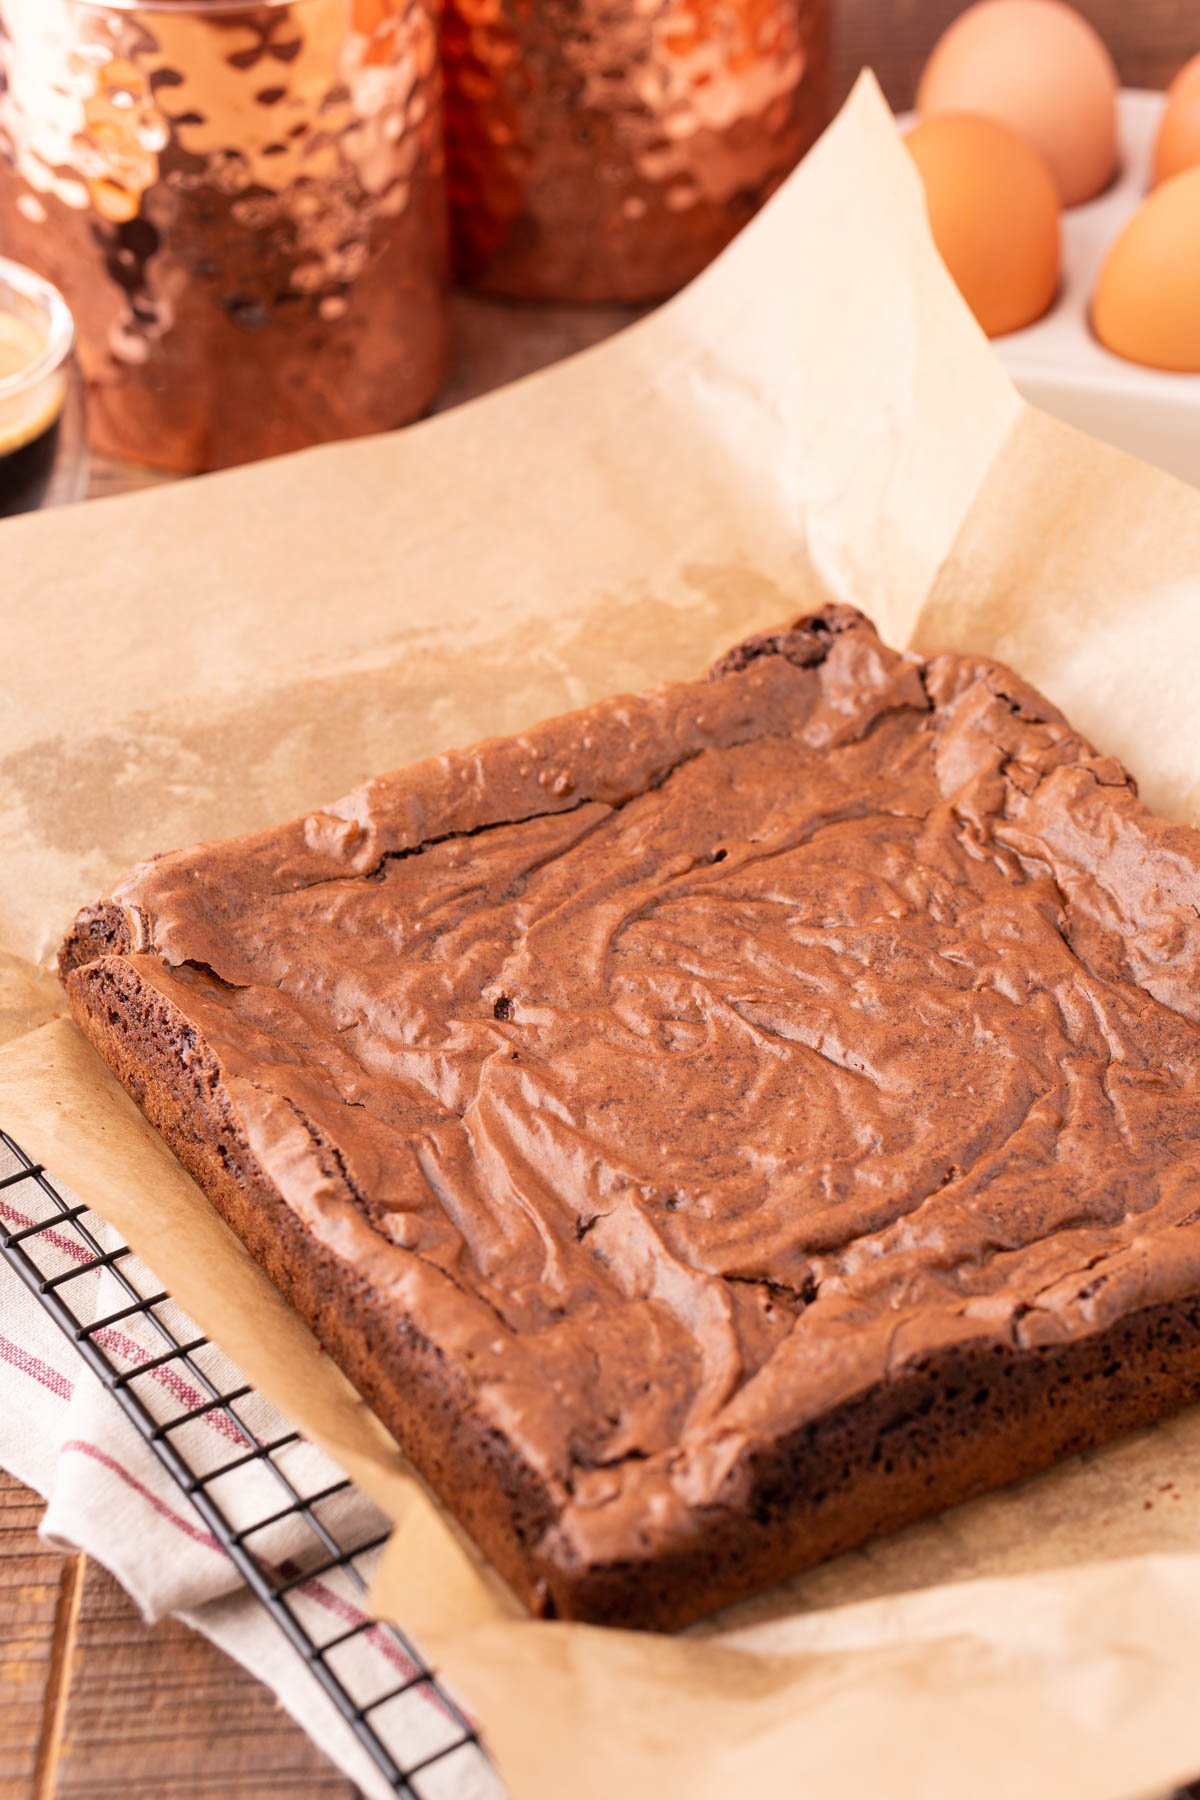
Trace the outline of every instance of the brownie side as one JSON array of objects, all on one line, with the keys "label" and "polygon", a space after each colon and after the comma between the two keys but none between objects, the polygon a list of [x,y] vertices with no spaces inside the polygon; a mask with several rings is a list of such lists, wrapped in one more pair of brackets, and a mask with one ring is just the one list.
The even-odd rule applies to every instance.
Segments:
[{"label": "brownie side", "polygon": [[1149,1423],[1200,1397],[1200,1295],[1140,1310],[1093,1334],[1063,1344],[1014,1347],[998,1342],[950,1346],[752,1455],[737,1503],[698,1510],[691,1542],[662,1555],[590,1565],[579,1563],[556,1538],[557,1500],[505,1436],[481,1420],[471,1394],[452,1366],[399,1308],[316,1241],[259,1166],[224,1097],[217,1063],[189,1022],[120,958],[104,957],[72,970],[66,981],[72,1010],[83,1030],[225,1219],[406,1451],[437,1494],[534,1614],[633,1628],[673,1629],[839,1553]]},{"label": "brownie side", "polygon": [[60,977],[65,977],[69,971],[105,955],[122,955],[131,948],[129,927],[123,910],[111,901],[102,901],[79,911],[59,952],[58,965]]},{"label": "brownie side", "polygon": [[734,1506],[705,1510],[692,1545],[654,1559],[579,1566],[568,1561],[547,1583],[561,1616],[599,1623],[669,1631],[823,1562],[963,1502],[1043,1471],[1063,1458],[1097,1447],[1200,1400],[1200,1299],[1199,1295],[1143,1309],[1084,1339],[1016,1351],[996,1342],[947,1349],[760,1451],[749,1472],[748,1490]]},{"label": "brownie side", "polygon": [[259,1166],[228,1104],[216,1060],[190,1022],[118,957],[103,957],[69,969],[64,981],[72,1011],[82,1030],[227,1223],[405,1450],[410,1459],[534,1614],[554,1611],[534,1558],[534,1548],[552,1519],[552,1504],[536,1474],[501,1436],[479,1420],[469,1389],[435,1346],[386,1297],[316,1241]]}]

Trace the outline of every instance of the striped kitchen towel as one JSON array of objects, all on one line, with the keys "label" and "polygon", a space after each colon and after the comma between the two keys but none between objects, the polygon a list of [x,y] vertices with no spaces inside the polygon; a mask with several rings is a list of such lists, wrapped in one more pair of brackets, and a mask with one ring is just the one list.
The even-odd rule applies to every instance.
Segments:
[{"label": "striped kitchen towel", "polygon": [[[302,1659],[257,1600],[171,1476],[15,1272],[0,1263],[0,1465],[46,1498],[42,1533],[49,1541],[81,1550],[108,1568],[134,1598],[149,1622],[172,1613],[206,1635],[272,1689],[289,1713],[372,1800],[392,1793]],[[200,1380],[176,1361],[159,1362],[165,1348],[153,1316],[184,1343],[197,1335],[170,1300],[159,1301],[150,1319],[132,1308],[127,1281],[144,1297],[160,1291],[140,1261],[127,1256],[118,1268],[80,1273],[61,1289],[84,1324],[124,1312],[95,1335],[98,1343],[122,1372],[145,1368],[136,1390],[162,1425],[205,1404],[204,1377],[222,1394],[245,1388],[234,1366],[210,1344],[193,1356]],[[239,1462],[209,1489],[238,1531],[283,1511],[288,1497],[275,1476],[247,1451],[290,1436],[289,1425],[257,1393],[243,1392],[230,1409],[209,1410],[170,1434],[178,1451],[198,1474]],[[308,1525],[296,1515],[281,1517],[251,1539],[257,1558],[295,1584],[295,1612],[314,1640],[325,1643],[363,1621],[359,1591],[339,1569],[304,1578],[327,1554]],[[374,1714],[381,1735],[401,1767],[420,1762],[458,1735],[455,1723],[427,1685],[420,1685]],[[391,1633],[375,1628],[350,1640],[337,1670],[361,1704],[402,1684],[414,1667]],[[441,1800],[497,1800],[500,1784],[473,1743],[428,1771],[420,1790]],[[321,1503],[317,1514],[340,1546],[364,1543],[386,1531],[386,1520],[352,1488]],[[296,1490],[308,1497],[338,1484],[341,1474],[323,1453],[296,1437],[273,1457]],[[69,1221],[37,1235],[37,1260],[45,1276],[64,1275],[90,1261],[93,1255]],[[0,1227],[10,1232],[49,1217],[54,1207],[28,1179],[0,1187]],[[114,1241],[100,1220],[89,1213],[83,1222],[108,1249]],[[0,1145],[0,1184],[19,1168]],[[68,1190],[59,1188],[69,1207],[79,1204]]]}]

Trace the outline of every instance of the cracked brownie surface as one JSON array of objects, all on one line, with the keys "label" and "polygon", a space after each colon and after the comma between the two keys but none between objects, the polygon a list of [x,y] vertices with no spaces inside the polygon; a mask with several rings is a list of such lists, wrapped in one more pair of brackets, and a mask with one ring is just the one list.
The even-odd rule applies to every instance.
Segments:
[{"label": "cracked brownie surface", "polygon": [[142,866],[80,918],[63,954],[75,1014],[185,1162],[525,1598],[544,1613],[671,1624],[833,1550],[1147,1419],[1200,1392],[1200,835],[1149,814],[1126,776],[1008,670],[973,658],[896,654],[850,609],[830,608],[731,652],[705,680],[617,701],[369,783],[341,803],[259,836],[170,854]]}]

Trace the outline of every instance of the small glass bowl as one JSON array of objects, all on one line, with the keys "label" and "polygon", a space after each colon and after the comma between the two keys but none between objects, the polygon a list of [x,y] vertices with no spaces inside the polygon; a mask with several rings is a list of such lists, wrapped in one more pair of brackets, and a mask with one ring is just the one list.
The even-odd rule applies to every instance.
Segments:
[{"label": "small glass bowl", "polygon": [[86,485],[87,463],[81,387],[74,357],[75,331],[72,315],[58,290],[22,265],[0,257],[0,517],[65,504],[80,498]]}]

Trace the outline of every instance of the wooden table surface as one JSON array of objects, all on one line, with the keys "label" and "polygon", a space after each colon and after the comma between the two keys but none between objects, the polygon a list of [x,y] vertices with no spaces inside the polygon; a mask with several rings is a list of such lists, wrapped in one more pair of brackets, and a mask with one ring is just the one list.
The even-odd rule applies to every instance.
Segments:
[{"label": "wooden table surface", "polygon": [[[41,1503],[12,1479],[0,1474],[0,1800],[268,1800],[354,1800],[358,1790],[330,1766],[261,1686],[190,1630],[174,1622],[147,1629],[118,1585],[94,1561],[49,1550],[36,1537]],[[630,316],[619,309],[520,308],[462,298],[457,302],[458,364],[440,404],[451,405],[600,339]],[[872,64],[896,110],[910,106],[923,60],[940,31],[961,9],[960,0],[837,0],[835,95],[842,98],[862,65]],[[1075,0],[1107,38],[1126,86],[1163,86],[1187,57],[1200,49],[1200,0]],[[110,493],[163,478],[130,466],[99,460],[92,468],[91,493]]]}]

